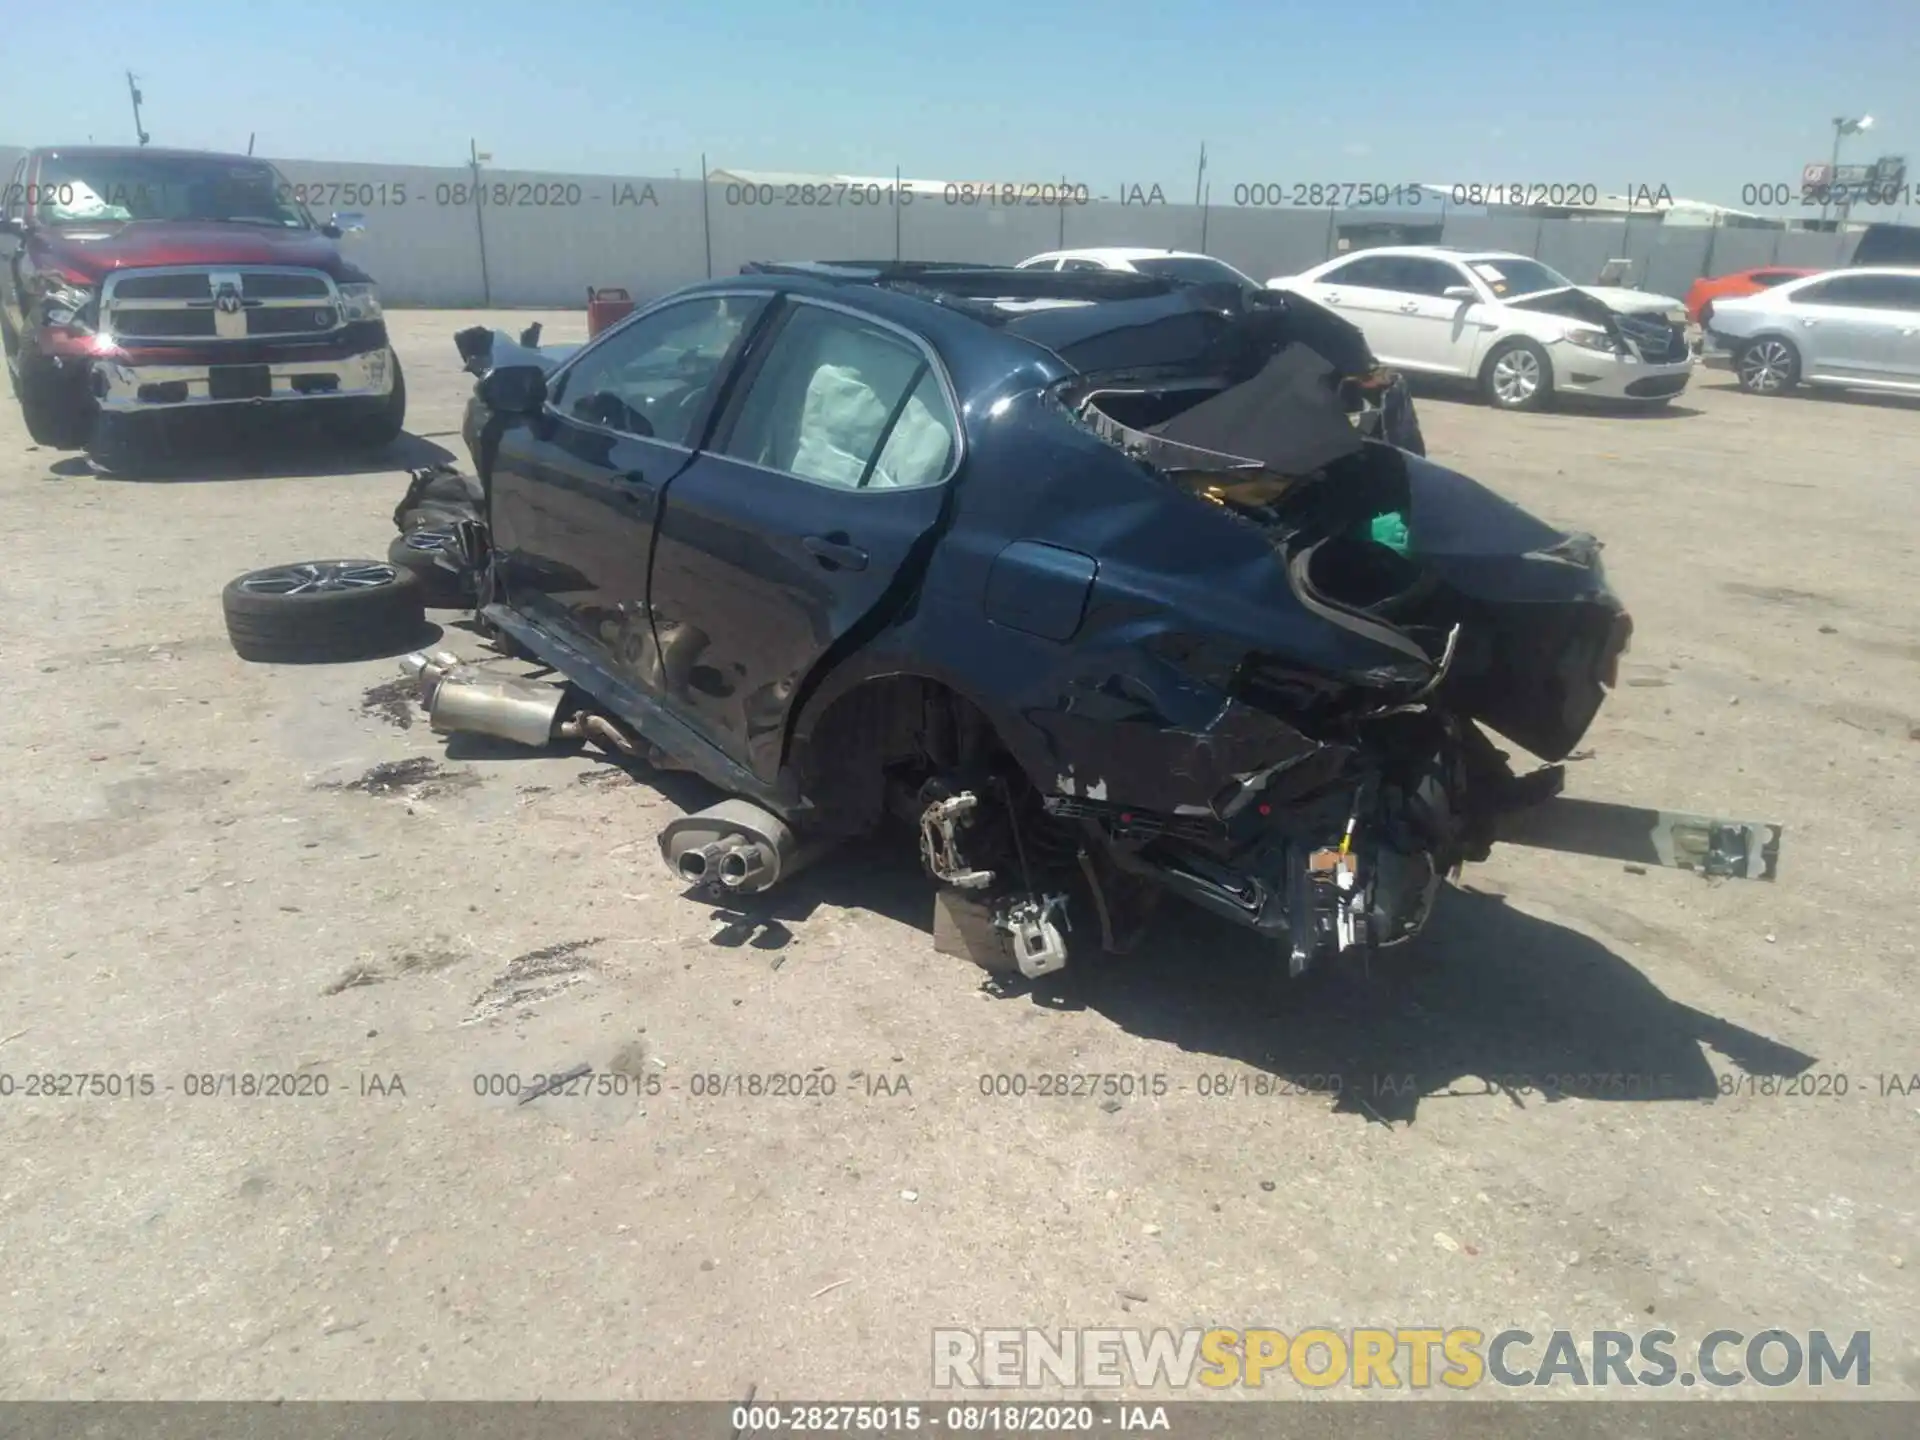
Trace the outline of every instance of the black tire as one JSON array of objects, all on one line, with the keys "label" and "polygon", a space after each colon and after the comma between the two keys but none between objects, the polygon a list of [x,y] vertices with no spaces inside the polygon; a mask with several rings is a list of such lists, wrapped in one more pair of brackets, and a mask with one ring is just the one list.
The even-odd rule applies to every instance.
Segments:
[{"label": "black tire", "polygon": [[242,574],[224,587],[222,602],[231,643],[243,660],[272,663],[341,661],[389,655],[411,648],[422,638],[425,620],[420,584],[413,572],[381,561],[358,559],[297,562]]},{"label": "black tire", "polygon": [[393,386],[386,400],[376,409],[360,413],[348,422],[342,432],[343,439],[354,448],[379,449],[391,444],[402,433],[406,412],[407,398],[404,374],[397,352],[389,350],[393,371]]},{"label": "black tire", "polygon": [[472,592],[464,577],[441,566],[435,558],[451,535],[447,531],[430,527],[417,529],[395,537],[388,550],[389,562],[412,573],[419,584],[425,607],[438,609],[467,609],[473,606]]},{"label": "black tire", "polygon": [[1496,408],[1518,412],[1531,412],[1544,408],[1553,396],[1552,364],[1543,348],[1529,340],[1515,339],[1501,343],[1487,358],[1480,375],[1480,389],[1488,404]]},{"label": "black tire", "polygon": [[1785,395],[1798,384],[1801,371],[1800,357],[1792,342],[1780,336],[1769,335],[1756,338],[1743,344],[1735,355],[1734,366],[1738,386],[1747,393],[1771,396]]},{"label": "black tire", "polygon": [[87,445],[95,407],[87,390],[84,372],[65,373],[31,355],[17,355],[10,372],[28,432],[37,444],[62,449],[82,449]]}]

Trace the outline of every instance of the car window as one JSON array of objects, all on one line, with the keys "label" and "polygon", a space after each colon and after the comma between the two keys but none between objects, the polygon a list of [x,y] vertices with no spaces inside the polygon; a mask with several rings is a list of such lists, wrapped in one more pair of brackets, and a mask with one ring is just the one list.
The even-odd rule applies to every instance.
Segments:
[{"label": "car window", "polygon": [[1229,283],[1245,286],[1255,284],[1249,278],[1224,262],[1208,257],[1175,256],[1141,259],[1133,262],[1134,269],[1141,273],[1186,283],[1207,284]]},{"label": "car window", "polygon": [[839,489],[900,488],[937,484],[944,479],[957,444],[957,423],[928,356],[903,336],[818,305],[799,304],[778,333],[742,399],[718,452]]},{"label": "car window", "polygon": [[1066,271],[1102,271],[1107,268],[1102,262],[1081,258],[1061,260],[1059,268]]},{"label": "car window", "polygon": [[690,430],[742,331],[765,302],[762,296],[702,296],[652,312],[620,328],[588,351],[565,373],[551,402],[570,419],[683,446],[691,445]]},{"label": "car window", "polygon": [[1762,288],[1771,288],[1792,279],[1799,277],[1788,271],[1764,271],[1754,273],[1751,277],[1752,283]]},{"label": "car window", "polygon": [[1317,284],[1341,284],[1374,288],[1393,288],[1391,284],[1395,269],[1394,262],[1396,257],[1380,256],[1359,256],[1319,276]]},{"label": "car window", "polygon": [[1555,270],[1537,261],[1520,257],[1497,256],[1466,261],[1468,268],[1474,272],[1497,299],[1505,300],[1572,287],[1572,282]]},{"label": "car window", "polygon": [[1392,288],[1427,297],[1440,298],[1449,287],[1469,285],[1466,276],[1454,266],[1443,261],[1421,257],[1403,257],[1399,263]]},{"label": "car window", "polygon": [[1792,302],[1800,304],[1822,304],[1877,308],[1899,308],[1899,302],[1886,283],[1894,277],[1869,275],[1840,275],[1791,293]]},{"label": "car window", "polygon": [[1886,307],[1906,311],[1920,311],[1920,277],[1910,276],[1882,276],[1887,286]]}]

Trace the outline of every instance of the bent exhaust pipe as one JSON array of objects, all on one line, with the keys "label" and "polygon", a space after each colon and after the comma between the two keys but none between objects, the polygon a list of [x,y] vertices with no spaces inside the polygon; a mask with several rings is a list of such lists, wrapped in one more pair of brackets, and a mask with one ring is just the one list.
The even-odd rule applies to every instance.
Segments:
[{"label": "bent exhaust pipe", "polygon": [[803,843],[783,820],[764,808],[743,799],[731,799],[670,822],[660,834],[661,855],[670,870],[683,880],[740,894],[758,894],[800,871],[826,850],[827,845]]}]

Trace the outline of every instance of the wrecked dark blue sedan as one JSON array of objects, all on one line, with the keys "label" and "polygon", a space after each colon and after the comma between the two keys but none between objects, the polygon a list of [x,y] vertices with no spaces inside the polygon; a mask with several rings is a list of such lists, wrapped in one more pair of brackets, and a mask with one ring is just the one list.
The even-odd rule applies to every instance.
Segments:
[{"label": "wrecked dark blue sedan", "polygon": [[1288,973],[1417,934],[1448,871],[1489,851],[1500,817],[1557,789],[1557,768],[1517,776],[1489,731],[1551,763],[1575,748],[1601,703],[1632,630],[1589,537],[1556,531],[1467,478],[1369,432],[1363,395],[1377,376],[1357,330],[1298,296],[1144,278],[935,264],[769,264],[672,293],[580,348],[561,353],[461,341],[480,378],[467,432],[487,500],[460,543],[492,632],[561,672],[583,704],[656,765],[695,771],[734,798],[668,825],[662,854],[688,880],[751,894],[781,881],[834,841],[904,821],[944,898],[1029,976],[1064,965],[1069,930],[1123,950],[1155,898],[1171,893],[1274,938]]}]

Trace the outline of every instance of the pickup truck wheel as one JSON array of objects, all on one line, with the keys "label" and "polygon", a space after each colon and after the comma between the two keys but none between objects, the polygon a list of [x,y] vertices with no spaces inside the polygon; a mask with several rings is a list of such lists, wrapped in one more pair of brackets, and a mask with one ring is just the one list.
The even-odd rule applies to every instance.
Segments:
[{"label": "pickup truck wheel", "polygon": [[232,648],[245,660],[272,663],[340,661],[389,655],[413,647],[420,639],[426,622],[419,581],[411,570],[368,558],[296,562],[249,572],[229,582],[221,597]]},{"label": "pickup truck wheel", "polygon": [[474,597],[463,576],[441,566],[435,558],[446,549],[452,538],[448,530],[433,528],[421,528],[397,536],[390,545],[387,559],[390,563],[413,574],[420,586],[423,602],[428,608],[447,609],[471,609]]},{"label": "pickup truck wheel", "polygon": [[1553,387],[1551,363],[1543,348],[1528,340],[1511,340],[1504,343],[1489,356],[1481,372],[1481,390],[1490,405],[1518,413],[1543,409],[1551,397]]},{"label": "pickup truck wheel", "polygon": [[1736,358],[1735,367],[1739,387],[1748,393],[1776,396],[1791,390],[1799,380],[1800,358],[1793,344],[1780,336],[1765,336],[1743,345]]},{"label": "pickup truck wheel", "polygon": [[378,449],[391,444],[401,434],[405,418],[407,399],[404,374],[397,353],[389,350],[393,371],[393,387],[379,408],[363,412],[349,421],[344,433],[347,442],[357,448]]},{"label": "pickup truck wheel", "polygon": [[85,385],[85,373],[67,374],[31,355],[18,355],[10,369],[26,427],[36,444],[63,449],[80,449],[86,446],[95,407]]}]

